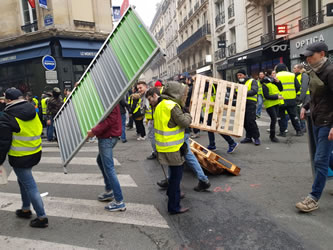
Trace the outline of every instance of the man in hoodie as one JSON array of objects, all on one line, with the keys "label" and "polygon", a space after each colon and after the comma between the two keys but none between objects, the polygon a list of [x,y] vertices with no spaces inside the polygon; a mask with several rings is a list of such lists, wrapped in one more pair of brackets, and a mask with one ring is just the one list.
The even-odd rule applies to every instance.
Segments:
[{"label": "man in hoodie", "polygon": [[[180,184],[183,172],[183,165],[185,161],[184,157],[187,151],[187,145],[185,142],[185,130],[190,124],[192,119],[189,113],[183,113],[182,109],[185,105],[188,88],[183,85],[176,82],[169,82],[164,87],[162,96],[159,96],[159,91],[155,88],[150,89],[146,94],[146,96],[153,107],[155,107],[154,119],[155,139],[156,141],[157,157],[160,164],[169,166],[170,172],[169,183],[167,192],[168,198],[168,212],[172,214],[186,213],[189,209],[187,208],[182,208],[180,205],[181,192],[180,191]],[[169,88],[169,83],[178,86],[175,88]]]},{"label": "man in hoodie", "polygon": [[310,89],[311,101],[305,104],[301,110],[301,119],[305,119],[305,114],[307,110],[310,110],[313,124],[313,133],[316,146],[314,160],[315,176],[312,188],[312,192],[302,201],[296,204],[296,208],[303,212],[310,212],[319,208],[319,201],[326,183],[330,161],[333,149],[333,69],[333,65],[327,57],[328,47],[324,42],[317,42],[308,46],[308,47],[304,53],[306,60],[311,68],[309,75],[310,79],[309,84]]},{"label": "man in hoodie", "polygon": [[44,228],[48,226],[48,219],[46,216],[43,203],[35,181],[32,174],[32,167],[38,164],[41,158],[42,152],[41,142],[42,125],[33,105],[24,100],[22,92],[14,87],[5,91],[5,96],[7,104],[4,112],[5,114],[0,117],[0,146],[1,150],[0,157],[0,166],[4,161],[8,153],[8,157],[9,163],[13,168],[14,173],[16,174],[20,189],[23,204],[21,209],[16,210],[17,217],[22,218],[29,218],[33,215],[30,209],[31,203],[38,217],[30,222],[30,227],[35,227]]},{"label": "man in hoodie", "polygon": [[244,127],[246,131],[246,137],[240,142],[243,143],[253,143],[253,138],[254,140],[254,144],[257,146],[261,144],[260,139],[259,140],[260,135],[258,127],[256,121],[256,107],[257,101],[258,85],[257,81],[247,76],[246,71],[242,69],[237,72],[237,77],[240,84],[242,84],[246,85],[248,89],[246,106],[245,115]]},{"label": "man in hoodie", "polygon": [[63,101],[60,94],[61,94],[61,92],[59,88],[55,87],[52,92],[52,97],[48,99],[47,104],[47,122],[46,120],[47,126],[47,140],[49,141],[53,141],[54,139],[54,132],[56,136],[56,132],[53,125],[54,121],[54,118],[62,106],[63,105]]}]

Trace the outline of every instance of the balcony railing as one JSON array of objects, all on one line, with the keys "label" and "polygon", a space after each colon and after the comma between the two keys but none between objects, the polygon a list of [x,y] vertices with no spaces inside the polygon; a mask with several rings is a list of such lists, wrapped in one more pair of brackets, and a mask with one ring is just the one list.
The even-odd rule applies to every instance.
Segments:
[{"label": "balcony railing", "polygon": [[235,16],[234,9],[234,3],[233,3],[229,5],[228,10],[228,17],[229,19]]},{"label": "balcony railing", "polygon": [[21,26],[21,30],[27,33],[30,32],[39,30],[38,29],[38,24],[36,20],[35,22]]},{"label": "balcony railing", "polygon": [[180,45],[177,49],[177,54],[179,54],[183,52],[184,50],[192,45],[200,39],[205,36],[211,34],[210,25],[211,24],[205,24],[199,29],[191,36]]},{"label": "balcony railing", "polygon": [[190,18],[193,14],[193,10],[192,8],[189,12],[188,16],[189,20]]},{"label": "balcony railing", "polygon": [[227,48],[228,48],[228,55],[229,57],[235,55],[236,53],[236,43],[234,43],[230,44]]},{"label": "balcony railing", "polygon": [[299,21],[299,31],[301,31],[315,26],[323,23],[324,21],[324,11],[320,11],[314,15],[304,18],[300,20]]},{"label": "balcony railing", "polygon": [[215,52],[215,60],[217,61],[222,59],[226,57],[226,52],[225,48],[222,48],[216,51]]},{"label": "balcony railing", "polygon": [[276,36],[275,32],[270,32],[272,33],[268,33],[262,36],[261,37],[261,44],[264,44],[272,41],[275,40],[275,36]]},{"label": "balcony railing", "polygon": [[199,7],[199,0],[198,0],[194,6],[194,13]]},{"label": "balcony railing", "polygon": [[215,20],[216,24],[216,28],[217,27],[224,24],[225,22],[225,15],[224,13],[220,13],[216,16]]}]

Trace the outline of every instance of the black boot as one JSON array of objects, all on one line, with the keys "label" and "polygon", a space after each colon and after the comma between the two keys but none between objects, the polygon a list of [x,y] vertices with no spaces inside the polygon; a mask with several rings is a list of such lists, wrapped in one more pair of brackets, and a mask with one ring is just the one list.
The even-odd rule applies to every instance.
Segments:
[{"label": "black boot", "polygon": [[199,180],[199,182],[197,186],[195,187],[194,188],[195,191],[199,192],[207,190],[211,185],[209,181],[206,182]]},{"label": "black boot", "polygon": [[31,220],[30,225],[31,227],[40,228],[44,228],[48,227],[48,218],[37,218],[33,220]]},{"label": "black boot", "polygon": [[297,131],[296,134],[296,136],[303,136],[304,135],[302,131]]},{"label": "black boot", "polygon": [[278,143],[279,141],[277,137],[270,137],[270,140],[275,143]]},{"label": "black boot", "polygon": [[157,183],[158,186],[162,188],[168,188],[168,181],[169,180],[165,179],[163,180],[162,180],[158,182]]}]

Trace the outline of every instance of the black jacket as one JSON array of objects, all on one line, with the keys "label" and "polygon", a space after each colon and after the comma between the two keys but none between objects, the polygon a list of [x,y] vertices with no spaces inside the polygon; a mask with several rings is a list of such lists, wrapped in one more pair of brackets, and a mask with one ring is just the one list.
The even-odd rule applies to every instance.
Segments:
[{"label": "black jacket", "polygon": [[[333,127],[333,64],[328,60],[323,66],[317,73],[313,72],[313,71],[309,73],[310,78],[310,82],[309,82],[311,101],[304,105],[304,107],[306,110],[310,109],[311,115],[313,121],[316,126],[328,126]],[[317,79],[320,78],[321,82]]]},{"label": "black jacket", "polygon": [[126,99],[122,98],[119,103],[120,105],[119,104],[120,108],[120,113],[122,114],[126,114],[126,109],[129,110],[129,104],[124,100]]},{"label": "black jacket", "polygon": [[[3,116],[0,116],[0,150],[1,148],[0,157],[0,164],[3,163],[10,148],[12,140],[12,134],[13,132],[17,133],[20,132],[20,127],[15,118],[16,117],[24,121],[28,121],[34,119],[36,114],[35,107],[31,104],[24,100],[10,104],[6,105]],[[21,157],[17,157],[9,156],[8,158],[9,162],[12,167],[25,168],[30,168],[39,163],[41,156],[41,152],[35,154],[27,156]]]}]

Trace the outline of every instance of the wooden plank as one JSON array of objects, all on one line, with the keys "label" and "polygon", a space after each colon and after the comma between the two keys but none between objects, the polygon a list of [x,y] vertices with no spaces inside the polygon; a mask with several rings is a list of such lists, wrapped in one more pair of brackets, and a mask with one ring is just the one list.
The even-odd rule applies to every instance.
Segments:
[{"label": "wooden plank", "polygon": [[224,87],[220,84],[220,81],[217,81],[216,94],[214,110],[212,121],[211,128],[217,130],[219,129],[217,127],[218,121],[217,122],[218,113],[222,111],[219,110],[221,110],[220,103],[222,99],[221,94],[221,88],[223,88]]},{"label": "wooden plank", "polygon": [[233,131],[235,134],[239,134],[239,128],[242,127],[243,127],[243,124],[241,122],[241,120],[244,120],[244,117],[242,117],[242,105],[236,105],[238,104],[240,104],[244,95],[244,89],[242,85],[238,84],[237,87],[238,90],[237,95],[236,104],[235,118]]},{"label": "wooden plank", "polygon": [[197,99],[196,116],[194,120],[194,124],[199,125],[200,123],[200,116],[202,108],[203,94],[204,96],[205,82],[206,81],[205,77],[202,76],[199,78],[200,82],[200,88],[199,93]]},{"label": "wooden plank", "polygon": [[247,95],[247,86],[241,86],[243,89],[243,94],[240,105],[241,109],[240,111],[240,115],[238,127],[238,133],[236,134],[242,135],[244,130],[244,123],[246,107]]},{"label": "wooden plank", "polygon": [[217,132],[221,129],[222,125],[222,120],[224,111],[227,106],[225,105],[225,101],[227,90],[227,84],[222,84],[225,82],[223,81],[222,80],[220,85],[222,86],[221,92],[222,91],[221,95],[221,99],[219,104],[220,108],[218,113],[217,114],[217,128],[216,126]]},{"label": "wooden plank", "polygon": [[[199,93],[200,87],[200,82],[197,82],[197,81],[200,77],[201,76],[196,76],[196,81],[194,81],[193,86],[193,88],[191,100],[190,113],[193,120],[193,122],[196,116],[197,105],[197,101]],[[194,99],[195,101],[193,101]]]},{"label": "wooden plank", "polygon": [[227,112],[226,117],[225,130],[229,130],[230,119],[231,111],[232,104],[234,92],[235,85],[232,85],[230,89],[228,104]]},{"label": "wooden plank", "polygon": [[[213,82],[213,78],[206,78],[205,83],[208,79],[209,81],[209,86],[207,94],[206,106],[204,115],[204,119],[203,124],[204,126],[211,127],[211,123],[209,126],[207,123],[209,112],[211,104],[212,91],[213,87],[212,86]],[[205,84],[206,86],[206,83]]]}]

